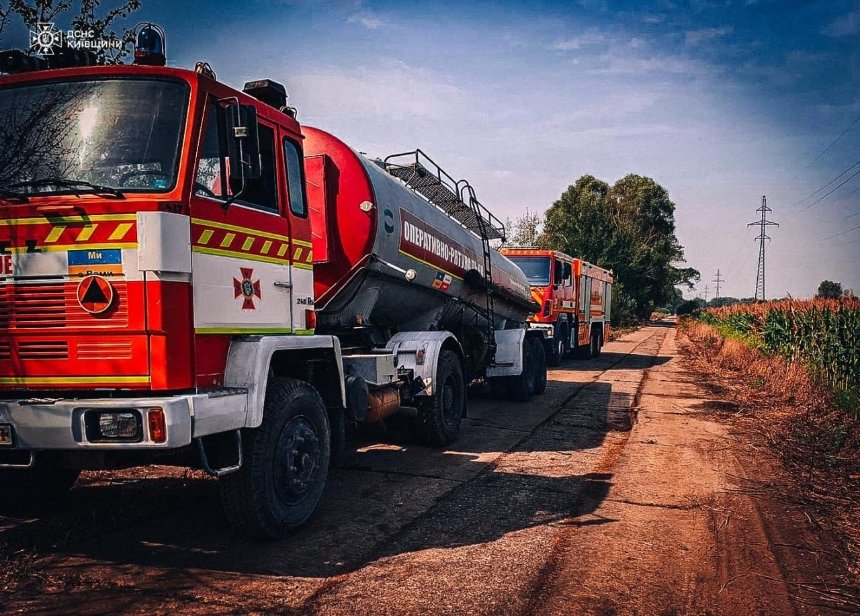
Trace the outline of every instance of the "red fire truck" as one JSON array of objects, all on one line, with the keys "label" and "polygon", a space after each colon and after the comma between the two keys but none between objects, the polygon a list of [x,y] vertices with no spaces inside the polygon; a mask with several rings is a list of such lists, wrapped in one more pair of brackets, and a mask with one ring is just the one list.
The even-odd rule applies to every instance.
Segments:
[{"label": "red fire truck", "polygon": [[538,333],[526,327],[526,317],[536,309],[523,271],[489,246],[504,228],[479,202],[468,182],[454,180],[419,150],[372,162],[327,132],[298,125],[282,86],[267,80],[247,83],[242,93],[218,82],[207,64],[194,71],[166,68],[158,31],[143,30],[133,66],[92,66],[91,56],[69,50],[44,60],[12,51],[0,56],[0,142],[0,486],[4,500],[44,500],[71,487],[81,470],[159,463],[197,466],[220,478],[227,518],[242,530],[259,537],[280,538],[310,517],[323,491],[331,459],[342,451],[345,423],[376,422],[399,410],[410,415],[419,439],[436,446],[455,441],[466,409],[466,386],[482,379],[523,401],[546,388],[546,361]]},{"label": "red fire truck", "polygon": [[530,327],[542,332],[545,342],[548,365],[558,366],[564,357],[571,354],[587,358],[599,356],[601,347],[609,335],[611,302],[612,272],[557,251],[534,248],[502,248],[501,252],[519,266],[529,278],[532,297],[542,308],[528,320]]}]

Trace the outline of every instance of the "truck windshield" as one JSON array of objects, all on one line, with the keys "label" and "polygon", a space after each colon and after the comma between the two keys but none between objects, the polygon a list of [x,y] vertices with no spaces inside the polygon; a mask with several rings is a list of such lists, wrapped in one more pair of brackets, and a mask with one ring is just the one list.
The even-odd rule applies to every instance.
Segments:
[{"label": "truck windshield", "polygon": [[551,260],[547,257],[537,257],[509,256],[508,258],[513,262],[524,272],[532,286],[546,286],[550,284],[550,270]]},{"label": "truck windshield", "polygon": [[166,192],[175,185],[189,87],[179,81],[132,79],[99,79],[40,83],[0,87],[0,189],[20,195],[86,192],[105,194],[105,188],[124,191]]}]

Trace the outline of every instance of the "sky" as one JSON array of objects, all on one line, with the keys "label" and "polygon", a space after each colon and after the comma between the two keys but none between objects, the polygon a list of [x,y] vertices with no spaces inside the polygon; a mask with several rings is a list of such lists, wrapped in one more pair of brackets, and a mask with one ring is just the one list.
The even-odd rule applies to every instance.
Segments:
[{"label": "sky", "polygon": [[[191,68],[199,60],[209,61],[221,81],[239,87],[247,80],[269,77],[286,85],[300,122],[329,130],[360,151],[379,157],[420,147],[454,176],[468,178],[481,200],[498,217],[514,219],[526,210],[542,213],[580,176],[588,173],[611,183],[629,173],[651,177],[667,189],[676,207],[677,234],[688,264],[702,272],[702,281],[690,295],[715,292],[714,276],[721,271],[721,296],[750,297],[755,291],[758,248],[753,222],[764,194],[778,227],[768,228],[767,297],[810,297],[824,278],[860,290],[860,0],[795,1],[757,0],[498,2],[247,0],[239,2],[144,0],[130,22],[152,20],[167,30],[169,65]],[[27,36],[18,24],[4,34],[4,45]]]}]

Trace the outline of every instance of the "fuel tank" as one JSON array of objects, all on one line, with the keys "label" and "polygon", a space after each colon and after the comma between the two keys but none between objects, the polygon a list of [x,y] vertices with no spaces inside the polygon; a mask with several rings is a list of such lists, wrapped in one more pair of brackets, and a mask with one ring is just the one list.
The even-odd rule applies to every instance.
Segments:
[{"label": "fuel tank", "polygon": [[[318,331],[331,331],[368,324],[401,331],[410,330],[447,329],[457,332],[457,328],[485,320],[487,281],[484,271],[484,255],[481,237],[385,169],[383,162],[370,160],[324,130],[304,126],[308,202],[312,225],[316,308],[318,316]],[[526,276],[513,262],[490,248],[494,325],[496,329],[519,326],[535,308]]]}]

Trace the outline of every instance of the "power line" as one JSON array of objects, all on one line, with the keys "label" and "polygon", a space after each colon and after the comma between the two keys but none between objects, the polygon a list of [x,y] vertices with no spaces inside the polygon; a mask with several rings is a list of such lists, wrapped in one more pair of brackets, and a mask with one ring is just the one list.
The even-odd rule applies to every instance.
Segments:
[{"label": "power line", "polygon": [[759,256],[755,298],[763,301],[766,300],[765,289],[765,240],[770,241],[770,237],[765,232],[767,226],[779,226],[778,223],[767,220],[767,213],[773,210],[766,205],[766,196],[762,196],[762,206],[755,211],[761,212],[761,220],[748,223],[748,226],[760,226],[760,233],[756,240],[760,242]]},{"label": "power line", "polygon": [[860,164],[860,160],[858,160],[835,177],[820,187],[803,198],[794,203],[791,207],[796,207],[805,201],[811,198],[838,180]]},{"label": "power line", "polygon": [[718,267],[716,275],[713,281],[716,285],[716,289],[715,300],[719,299],[720,295],[720,287],[721,283],[726,282],[726,280],[721,278],[720,271]]},{"label": "power line", "polygon": [[850,176],[845,180],[812,203],[803,208],[801,208],[800,212],[805,211],[813,207],[825,199],[830,195],[850,181],[854,178],[860,175],[860,170],[858,170]]},{"label": "power line", "polygon": [[851,228],[835,234],[821,239],[820,241],[823,241],[835,238],[846,234],[854,231],[860,229],[860,225]]},{"label": "power line", "polygon": [[849,126],[845,129],[813,160],[806,166],[808,167],[815,163],[837,143],[844,135],[854,127],[860,119],[860,115],[858,115]]}]

